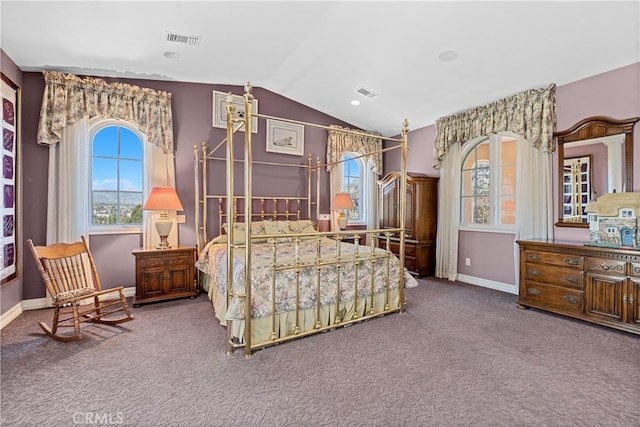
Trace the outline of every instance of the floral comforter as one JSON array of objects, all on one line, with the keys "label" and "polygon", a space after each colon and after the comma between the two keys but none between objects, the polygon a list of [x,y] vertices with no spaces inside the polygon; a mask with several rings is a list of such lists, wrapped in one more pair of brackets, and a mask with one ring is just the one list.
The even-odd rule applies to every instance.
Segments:
[{"label": "floral comforter", "polygon": [[[377,259],[374,264],[369,260],[355,260],[354,255],[356,245],[340,242],[341,260],[350,260],[339,268],[334,264],[323,266],[320,271],[320,305],[335,304],[339,270],[340,270],[340,302],[354,299],[354,285],[357,271],[357,297],[363,297],[371,294],[372,267],[374,269],[373,294],[385,291],[387,258]],[[252,268],[251,279],[252,287],[251,310],[253,319],[271,315],[272,308],[272,243],[252,243]],[[216,286],[219,292],[226,295],[227,275],[227,245],[214,240],[205,247],[196,263],[197,268],[211,277],[211,286]],[[294,268],[286,269],[276,272],[276,312],[280,313],[294,310],[296,299],[296,272]],[[323,261],[333,261],[337,258],[336,241],[323,237],[319,245],[318,239],[301,240],[298,253],[300,262],[314,264],[318,257]],[[318,298],[317,286],[318,280],[316,266],[300,267],[298,298],[300,310],[316,307]],[[244,293],[245,281],[245,270],[243,249],[236,249],[234,253],[233,268],[233,285],[235,293]],[[292,243],[277,243],[276,266],[280,267],[293,266],[296,258],[296,245]],[[241,298],[232,298],[226,314],[226,320],[241,320],[243,316],[243,304]],[[398,274],[399,260],[391,253],[390,258],[390,289],[398,288]],[[405,270],[405,288],[415,287],[419,283]],[[360,259],[372,253],[369,247],[359,246]],[[386,254],[384,250],[376,248],[374,254],[382,256]]]}]

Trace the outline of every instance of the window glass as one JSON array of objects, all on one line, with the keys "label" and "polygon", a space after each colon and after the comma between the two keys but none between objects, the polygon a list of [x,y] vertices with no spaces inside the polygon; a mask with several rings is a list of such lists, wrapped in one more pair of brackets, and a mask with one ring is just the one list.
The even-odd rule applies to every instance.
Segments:
[{"label": "window glass", "polygon": [[121,125],[106,125],[93,134],[92,143],[92,153],[91,204],[90,223],[95,226],[109,226],[131,224],[142,225],[143,185],[143,154],[142,141],[136,132]]},{"label": "window glass", "polygon": [[363,221],[362,196],[363,190],[363,174],[364,166],[362,160],[351,154],[344,154],[343,170],[342,191],[350,194],[355,208],[347,211],[345,213],[350,222]]},{"label": "window glass", "polygon": [[517,164],[517,141],[515,137],[499,134],[493,135],[469,142],[470,146],[464,148],[461,172],[461,223],[488,226],[515,226]]}]

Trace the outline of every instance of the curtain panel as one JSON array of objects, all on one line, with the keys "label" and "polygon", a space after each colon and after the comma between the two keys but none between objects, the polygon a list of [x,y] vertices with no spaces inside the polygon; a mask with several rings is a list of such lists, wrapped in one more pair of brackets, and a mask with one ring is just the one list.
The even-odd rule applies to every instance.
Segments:
[{"label": "curtain panel", "polygon": [[383,170],[382,155],[382,141],[380,134],[368,132],[341,127],[337,125],[331,125],[328,131],[327,154],[327,171],[332,172],[337,164],[342,161],[342,157],[345,153],[350,152],[362,154],[371,153],[376,153],[367,156],[370,169],[378,175],[381,175]]},{"label": "curtain panel", "polygon": [[165,154],[174,154],[171,100],[171,94],[122,83],[109,83],[97,78],[86,78],[50,71],[44,71],[45,87],[36,142],[43,145],[51,145],[60,142],[65,128],[76,123],[85,116],[121,119],[134,123],[147,136],[150,143],[161,148]]},{"label": "curtain panel", "polygon": [[555,141],[553,135],[556,123],[555,84],[552,84],[545,89],[537,89],[526,91],[498,101],[460,113],[438,119],[436,123],[437,132],[434,147],[434,168],[440,169],[443,158],[452,144],[464,142],[480,136],[503,131],[510,131],[523,136],[534,147],[544,152],[552,153],[555,149]]}]

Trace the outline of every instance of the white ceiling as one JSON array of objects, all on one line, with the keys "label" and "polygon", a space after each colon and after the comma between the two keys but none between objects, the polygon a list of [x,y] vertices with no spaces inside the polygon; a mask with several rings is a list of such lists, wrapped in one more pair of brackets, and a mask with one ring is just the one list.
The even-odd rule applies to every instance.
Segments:
[{"label": "white ceiling", "polygon": [[[106,1],[0,1],[1,48],[24,71],[56,70],[62,72],[90,75],[222,84],[244,85],[247,81],[362,128],[389,136],[398,134],[403,120],[408,119],[412,130],[432,124],[439,118],[530,89],[543,88],[552,83],[561,85],[640,61],[640,1],[529,1],[445,1],[335,1],[256,2],[236,1],[128,1],[124,2]],[[202,37],[198,47],[166,41],[167,31]],[[459,53],[453,62],[439,61],[439,54],[450,49]],[[362,85],[379,95],[370,100],[354,92]],[[163,54],[169,51],[179,53],[179,59],[166,59]],[[349,104],[352,99],[362,100],[358,107]]]}]

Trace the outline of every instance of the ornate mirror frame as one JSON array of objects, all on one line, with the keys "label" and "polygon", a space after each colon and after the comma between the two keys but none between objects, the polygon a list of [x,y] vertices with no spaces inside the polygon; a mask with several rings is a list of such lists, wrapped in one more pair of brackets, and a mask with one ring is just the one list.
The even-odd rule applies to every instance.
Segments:
[{"label": "ornate mirror frame", "polygon": [[[624,188],[633,191],[633,127],[640,119],[636,117],[623,120],[618,120],[603,116],[594,116],[582,120],[567,130],[555,132],[554,135],[557,139],[558,175],[558,220],[555,225],[565,227],[589,227],[587,222],[564,222],[564,170],[565,166],[564,147],[565,143],[581,141],[617,135],[624,135],[624,144],[622,148],[624,155],[621,160],[620,169],[624,165],[624,174],[622,182]],[[602,171],[592,171],[597,173]]]}]

